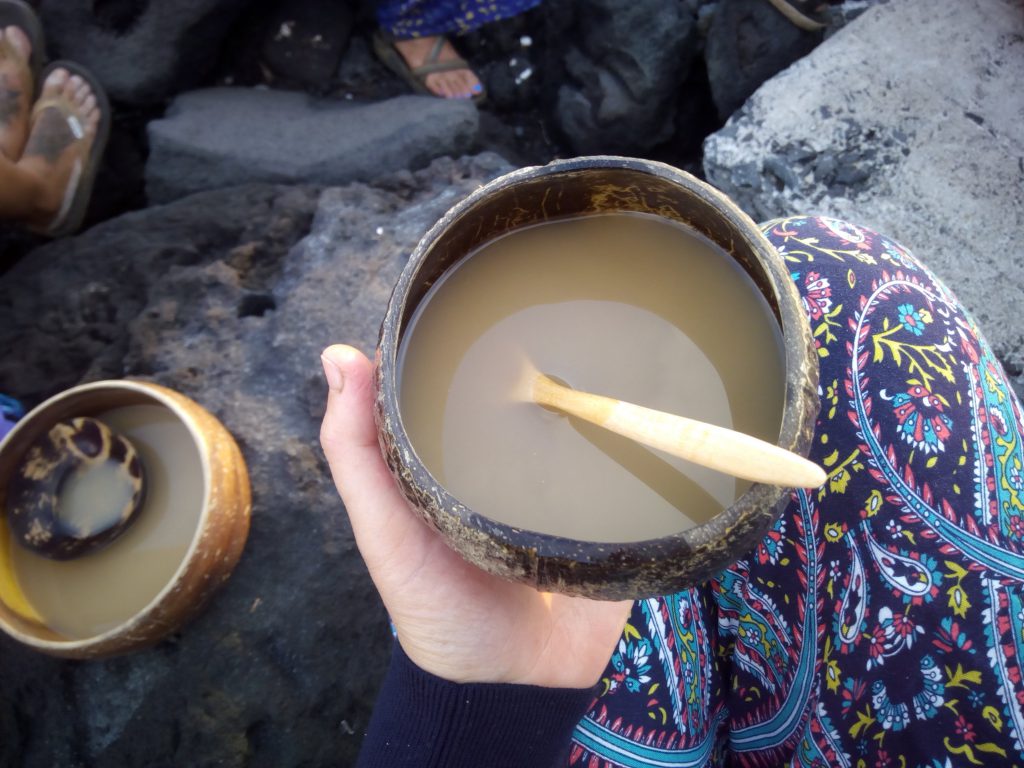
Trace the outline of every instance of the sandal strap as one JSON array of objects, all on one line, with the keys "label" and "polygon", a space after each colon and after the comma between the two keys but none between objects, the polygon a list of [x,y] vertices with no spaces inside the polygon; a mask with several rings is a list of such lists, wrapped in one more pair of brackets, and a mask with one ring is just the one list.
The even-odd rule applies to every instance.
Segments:
[{"label": "sandal strap", "polygon": [[427,63],[411,69],[412,74],[417,77],[421,78],[433,73],[465,69],[470,69],[469,64],[464,60],[460,58],[439,62]]},{"label": "sandal strap", "polygon": [[79,117],[72,110],[70,105],[64,97],[52,97],[45,99],[41,99],[34,104],[31,114],[31,121],[34,122],[44,110],[51,108],[57,109],[67,123],[76,140],[81,140],[85,135],[84,127]]},{"label": "sandal strap", "polygon": [[66,98],[60,96],[52,97],[52,96],[44,99],[40,99],[33,104],[32,113],[32,118],[34,118],[43,111],[49,108],[56,108],[64,115],[70,114],[70,105]]},{"label": "sandal strap", "polygon": [[51,233],[55,231],[63,225],[69,214],[80,184],[83,174],[83,163],[81,158],[77,158],[74,163],[72,170],[65,188],[60,207],[54,217],[46,227],[46,232]]},{"label": "sandal strap", "polygon": [[[53,232],[63,225],[69,214],[85,169],[82,156],[75,158],[72,169],[65,187],[60,207],[45,229],[48,234]],[[50,108],[58,110],[70,129],[76,141],[81,141],[86,134],[81,120],[71,107],[66,98],[59,96],[38,100],[33,107],[31,117],[33,123],[40,117],[42,112]]]},{"label": "sandal strap", "polygon": [[459,58],[443,61],[438,61],[442,51],[448,40],[444,35],[438,35],[422,65],[410,69],[413,76],[422,80],[429,75],[434,73],[466,69],[470,68],[468,63],[464,59]]},{"label": "sandal strap", "polygon": [[435,40],[429,53],[424,62],[426,65],[433,64],[437,62],[444,46],[447,41],[446,37],[442,35],[438,35]]},{"label": "sandal strap", "polygon": [[801,12],[795,7],[785,0],[768,0],[770,4],[792,23],[799,28],[806,31],[816,31],[825,28],[827,25],[817,21],[807,16]]}]

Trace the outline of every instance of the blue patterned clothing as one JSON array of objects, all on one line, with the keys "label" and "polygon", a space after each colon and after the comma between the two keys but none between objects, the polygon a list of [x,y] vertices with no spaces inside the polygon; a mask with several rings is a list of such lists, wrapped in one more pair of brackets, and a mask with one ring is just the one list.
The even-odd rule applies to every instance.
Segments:
[{"label": "blue patterned clothing", "polygon": [[[531,756],[530,767],[556,764],[576,768],[634,768],[714,765],[929,768],[1024,765],[1024,466],[1022,410],[988,344],[949,289],[904,248],[888,238],[851,224],[827,218],[796,217],[767,223],[763,230],[788,265],[801,296],[819,358],[821,404],[810,458],[828,470],[828,481],[819,489],[796,491],[774,527],[754,550],[706,584],[676,594],[637,602],[595,696],[580,690],[586,712],[570,734],[532,721],[532,733],[518,725],[529,702],[520,691],[466,686],[460,701],[472,702],[480,739],[462,739],[457,753],[444,751],[463,719],[418,710],[436,737],[402,753],[406,766],[520,766],[502,747],[517,738],[548,746],[545,756]],[[401,743],[408,731],[406,708],[368,736],[364,751]],[[402,701],[390,672],[385,695]],[[567,691],[560,713],[575,704]]]},{"label": "blue patterned clothing", "polygon": [[493,3],[482,0],[379,0],[377,8],[377,18],[382,31],[392,39],[401,40],[418,37],[464,33],[490,22],[513,17],[538,5],[541,0],[499,0]]},{"label": "blue patterned clothing", "polygon": [[998,362],[973,321],[947,287],[900,245],[867,229],[827,218],[800,217],[769,222],[763,230],[787,263],[801,295],[819,357],[821,407],[810,457],[830,473],[823,488],[796,492],[778,522],[755,551],[700,588],[637,603],[603,679],[601,692],[575,731],[567,765],[588,768],[627,766],[855,766],[916,768],[979,765],[1024,765],[1024,464],[1022,411]]},{"label": "blue patterned clothing", "polygon": [[0,395],[0,440],[12,429],[14,425],[25,413],[24,408],[20,402],[8,396]]}]

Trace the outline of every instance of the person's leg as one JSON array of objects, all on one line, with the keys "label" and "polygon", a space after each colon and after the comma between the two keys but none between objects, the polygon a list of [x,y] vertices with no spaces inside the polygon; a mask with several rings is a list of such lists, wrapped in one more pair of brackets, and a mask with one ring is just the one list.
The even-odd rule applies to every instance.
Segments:
[{"label": "person's leg", "polygon": [[31,42],[21,29],[12,26],[0,30],[0,157],[15,161],[20,158],[28,135],[28,119],[32,98],[33,84],[29,61],[31,53]]},{"label": "person's leg", "polygon": [[42,180],[15,165],[22,155],[28,135],[33,85],[28,64],[31,51],[29,39],[22,30],[16,27],[8,27],[0,31],[0,218],[22,220],[38,214],[38,205],[44,197]]},{"label": "person's leg", "polygon": [[863,228],[826,218],[796,217],[768,224],[764,232],[786,260],[802,298],[819,359],[821,407],[810,457],[830,473],[823,488],[797,492],[772,532],[750,556],[725,571],[715,583],[718,636],[732,670],[728,683],[729,745],[736,762],[761,764],[892,765],[1004,764],[1012,761],[1024,744],[1024,693],[1020,662],[1024,649],[1024,498],[1021,409],[1000,366],[974,322],[941,281],[896,242]]},{"label": "person's leg", "polygon": [[65,201],[65,194],[88,153],[95,136],[100,116],[95,96],[85,81],[58,68],[47,77],[32,117],[29,135],[22,156],[15,164],[0,157],[0,217],[25,223],[34,227],[44,228],[57,215]]},{"label": "person's leg", "polygon": [[725,732],[728,668],[722,667],[716,630],[716,606],[710,587],[706,585],[669,596],[637,601],[619,643],[602,678],[596,700],[573,734],[568,764],[573,766],[668,765],[721,765]]},{"label": "person's leg", "polygon": [[46,198],[44,180],[24,169],[4,156],[0,156],[0,219],[15,221],[26,221],[45,214],[42,201]]},{"label": "person's leg", "polygon": [[865,229],[826,218],[795,217],[766,225],[764,232],[786,261],[802,298],[819,361],[821,406],[810,456],[830,473],[823,488],[796,491],[773,529],[752,553],[726,570],[707,587],[637,603],[594,706],[576,730],[570,764],[705,764],[722,749],[721,761],[741,765],[981,765],[1014,763],[1024,747],[1024,416],[1003,372],[973,320],[941,282],[898,243]]}]

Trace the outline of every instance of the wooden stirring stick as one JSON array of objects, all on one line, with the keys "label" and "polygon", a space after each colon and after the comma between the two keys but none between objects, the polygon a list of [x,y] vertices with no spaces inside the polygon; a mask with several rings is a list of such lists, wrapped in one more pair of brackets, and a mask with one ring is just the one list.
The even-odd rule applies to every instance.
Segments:
[{"label": "wooden stirring stick", "polygon": [[532,383],[532,400],[540,405],[572,415],[647,446],[736,477],[787,488],[816,488],[825,482],[827,475],[823,469],[803,457],[752,436],[714,425],[607,397],[577,390],[559,383],[543,373],[536,373]]}]

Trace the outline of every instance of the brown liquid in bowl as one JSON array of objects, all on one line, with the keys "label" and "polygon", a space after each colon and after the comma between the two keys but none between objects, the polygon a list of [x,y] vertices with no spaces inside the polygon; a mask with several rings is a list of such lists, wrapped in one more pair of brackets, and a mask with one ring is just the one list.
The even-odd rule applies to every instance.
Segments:
[{"label": "brown liquid in bowl", "polygon": [[91,638],[128,620],[148,605],[169,583],[182,562],[197,531],[205,491],[202,468],[195,444],[186,426],[165,407],[154,405],[129,405],[99,414],[95,417],[133,442],[146,469],[147,494],[137,520],[106,548],[69,561],[55,561],[26,550],[12,540],[10,554],[13,571],[27,599],[49,627],[70,639]]},{"label": "brown liquid in bowl", "polygon": [[773,442],[778,436],[784,392],[781,334],[769,306],[749,276],[726,252],[687,228],[650,215],[622,213],[563,219],[518,230],[479,248],[430,290],[407,328],[400,353],[400,398],[403,423],[415,450],[430,472],[460,501],[482,515],[521,528],[583,540],[616,542],[637,541],[676,533],[707,520],[737,499],[750,484],[665,455],[595,427],[555,414],[517,398],[517,385],[530,364],[581,389],[733,428]]}]

